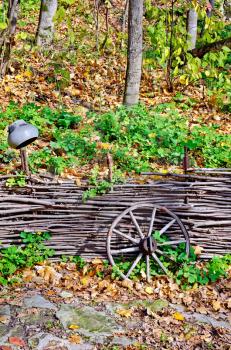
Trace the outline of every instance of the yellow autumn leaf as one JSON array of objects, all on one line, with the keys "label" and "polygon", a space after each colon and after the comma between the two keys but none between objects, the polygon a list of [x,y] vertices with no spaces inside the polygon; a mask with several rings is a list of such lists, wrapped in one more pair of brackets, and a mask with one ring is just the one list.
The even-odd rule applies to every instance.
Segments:
[{"label": "yellow autumn leaf", "polygon": [[128,318],[132,316],[132,310],[130,309],[119,309],[115,312],[118,312],[116,313],[120,315],[120,316]]},{"label": "yellow autumn leaf", "polygon": [[79,328],[79,326],[75,324],[70,324],[68,328],[72,330],[75,330]]},{"label": "yellow autumn leaf", "polygon": [[145,292],[150,295],[151,294],[155,293],[154,292],[153,288],[149,286],[145,288]]},{"label": "yellow autumn leaf", "polygon": [[7,86],[4,87],[5,91],[6,92],[10,92],[11,91],[11,87]]},{"label": "yellow autumn leaf", "polygon": [[25,71],[23,74],[24,76],[29,78],[33,76],[31,75],[33,75],[31,71]]},{"label": "yellow autumn leaf", "polygon": [[172,316],[173,318],[179,321],[184,321],[185,318],[184,315],[183,315],[179,312],[175,312]]},{"label": "yellow autumn leaf", "polygon": [[111,147],[111,144],[107,143],[101,143],[100,148],[104,150],[108,150],[111,149],[112,145]]},{"label": "yellow autumn leaf", "polygon": [[101,290],[108,287],[110,284],[110,282],[106,280],[101,280],[103,281],[99,281],[98,286],[99,290]]},{"label": "yellow autumn leaf", "polygon": [[80,278],[82,279],[80,281],[83,286],[87,286],[89,283],[89,277],[85,276],[87,277]]},{"label": "yellow autumn leaf", "polygon": [[217,300],[216,300],[212,302],[212,306],[215,311],[216,311],[220,310],[221,306],[220,302]]}]

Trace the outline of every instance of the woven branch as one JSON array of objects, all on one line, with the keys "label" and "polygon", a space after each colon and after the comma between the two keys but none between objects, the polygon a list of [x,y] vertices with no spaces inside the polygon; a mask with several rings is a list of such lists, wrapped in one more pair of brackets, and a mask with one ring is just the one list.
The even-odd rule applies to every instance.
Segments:
[{"label": "woven branch", "polygon": [[[198,244],[204,248],[202,257],[207,258],[217,254],[231,253],[231,171],[227,169],[211,169],[206,173],[206,169],[201,169],[202,176],[199,174],[185,175],[150,173],[142,177],[140,183],[134,183],[131,178],[128,183],[114,186],[111,192],[82,203],[83,192],[88,188],[86,183],[81,187],[76,186],[73,180],[58,180],[45,175],[41,178],[28,178],[29,184],[22,188],[9,188],[4,185],[10,176],[0,176],[0,240],[3,246],[20,243],[19,234],[22,231],[50,231],[53,239],[49,243],[55,250],[56,256],[64,255],[81,255],[87,259],[96,256],[106,258],[106,235],[113,220],[124,210],[135,203],[150,202],[157,205],[165,206],[179,216],[188,230],[192,244]],[[161,216],[156,222],[160,224],[166,220]],[[143,220],[142,214],[136,220]],[[184,203],[187,196],[187,204]]]}]

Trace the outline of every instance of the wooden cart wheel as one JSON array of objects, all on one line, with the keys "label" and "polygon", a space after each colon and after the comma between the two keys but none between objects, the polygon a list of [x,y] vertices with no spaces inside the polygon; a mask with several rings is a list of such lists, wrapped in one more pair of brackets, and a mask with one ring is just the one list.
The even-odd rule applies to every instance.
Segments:
[{"label": "wooden cart wheel", "polygon": [[[134,269],[143,257],[145,257],[146,267],[146,275],[147,281],[150,281],[150,262],[152,258],[161,267],[164,273],[168,274],[168,271],[159,258],[162,255],[167,256],[168,254],[162,250],[164,246],[169,245],[174,250],[178,244],[185,243],[185,250],[187,255],[189,254],[190,242],[189,236],[187,231],[180,219],[171,211],[164,207],[152,204],[153,203],[137,203],[122,212],[113,222],[107,236],[107,255],[112,266],[117,266],[116,260],[121,257],[124,261],[134,259],[126,275],[117,268],[118,272],[123,279],[128,279]],[[164,234],[168,236],[168,240],[161,243],[152,236],[153,231],[158,231],[160,236]]]}]

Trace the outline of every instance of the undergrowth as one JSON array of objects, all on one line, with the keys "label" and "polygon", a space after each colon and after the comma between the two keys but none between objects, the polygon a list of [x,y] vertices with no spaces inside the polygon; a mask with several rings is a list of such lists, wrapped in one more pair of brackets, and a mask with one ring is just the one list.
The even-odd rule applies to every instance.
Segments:
[{"label": "undergrowth", "polygon": [[[216,256],[204,263],[197,261],[197,256],[192,246],[188,257],[185,251],[185,244],[181,243],[175,249],[168,245],[161,246],[165,255],[160,256],[160,260],[169,272],[169,276],[173,278],[183,289],[199,285],[205,285],[211,282],[215,282],[222,277],[226,277],[231,265],[231,255],[229,254],[222,256]],[[0,249],[0,285],[12,284],[20,279],[20,274],[24,268],[32,267],[43,262],[54,255],[54,251],[45,246],[44,242],[50,239],[51,235],[47,232],[39,232],[35,233],[25,232],[21,232],[20,235],[22,246],[11,245],[10,247]],[[85,273],[88,271],[94,272],[92,269],[97,268],[96,276],[102,279],[110,274],[112,279],[117,279],[121,277],[121,272],[125,274],[127,273],[133,261],[132,259],[122,258],[116,260],[116,266],[109,268],[109,263],[106,259],[102,262],[103,266],[99,269],[94,264],[88,263],[80,256],[61,256],[61,262],[65,263],[70,262],[76,264],[76,268],[79,270],[85,269]],[[143,258],[137,265],[129,277],[134,280],[138,280],[146,278],[146,264]],[[153,276],[163,275],[161,268],[153,259],[150,259],[150,275]],[[163,243],[169,240],[165,234],[160,236],[158,230],[153,235],[157,242]]]},{"label": "undergrowth", "polygon": [[140,105],[130,108],[122,106],[113,111],[102,114],[88,113],[86,118],[64,111],[53,110],[47,107],[41,108],[32,103],[20,107],[14,103],[10,104],[5,112],[0,112],[0,158],[2,165],[1,173],[8,172],[17,166],[18,154],[15,150],[9,149],[7,142],[7,125],[20,118],[37,126],[40,133],[40,140],[33,146],[29,146],[34,150],[29,155],[30,170],[35,173],[41,170],[45,170],[58,175],[69,169],[79,169],[80,174],[82,166],[92,166],[97,164],[101,167],[105,163],[107,152],[111,153],[115,168],[119,171],[125,173],[148,171],[153,169],[157,170],[161,166],[181,166],[185,146],[189,148],[191,165],[209,167],[231,167],[230,149],[231,145],[231,135],[222,133],[217,124],[197,124],[190,127],[188,119],[184,114],[183,110],[179,111],[179,106],[190,109],[192,104],[190,100],[178,106],[176,102],[160,104],[150,108]]},{"label": "undergrowth", "polygon": [[50,239],[50,234],[47,232],[39,232],[35,233],[25,232],[21,232],[20,235],[22,246],[11,245],[8,247],[0,249],[0,285],[6,285],[10,283],[14,283],[20,275],[19,273],[21,269],[28,267],[32,267],[37,264],[42,262],[48,258],[53,256],[54,252],[53,250],[46,247],[44,242]]},{"label": "undergrowth", "polygon": [[[173,278],[183,289],[187,289],[196,285],[205,285],[211,282],[215,282],[219,279],[227,276],[227,273],[231,266],[231,255],[229,254],[222,256],[215,256],[205,263],[199,262],[194,248],[190,246],[190,251],[189,255],[186,254],[185,243],[181,243],[174,249],[169,245],[160,247],[165,255],[158,256],[160,260],[169,272],[169,276]],[[126,275],[130,268],[133,262],[133,260],[127,258],[123,259],[120,258],[115,261],[116,265],[112,267],[112,278],[117,278],[121,276],[121,272]],[[144,258],[137,265],[131,273],[130,278],[134,280],[146,277],[146,263]],[[153,276],[163,275],[163,272],[160,266],[152,259],[150,259],[150,275]],[[160,236],[157,230],[153,235],[157,242],[162,243],[168,241],[168,238],[165,234]]]}]

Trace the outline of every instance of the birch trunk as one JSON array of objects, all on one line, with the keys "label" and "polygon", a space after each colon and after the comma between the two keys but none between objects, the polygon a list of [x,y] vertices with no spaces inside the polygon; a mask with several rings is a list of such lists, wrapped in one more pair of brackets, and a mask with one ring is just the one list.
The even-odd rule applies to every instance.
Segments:
[{"label": "birch trunk", "polygon": [[8,20],[8,26],[4,32],[3,31],[2,36],[0,42],[0,77],[3,77],[7,72],[9,64],[11,52],[14,40],[14,36],[16,29],[18,12],[20,0],[9,0],[8,3],[8,10],[7,14]]},{"label": "birch trunk", "polygon": [[143,36],[142,29],[143,7],[143,0],[129,0],[128,26],[128,43],[127,66],[126,77],[124,97],[124,105],[134,105],[138,103],[139,99],[139,94],[141,77],[142,63],[142,46]]},{"label": "birch trunk", "polygon": [[39,18],[39,22],[36,35],[36,43],[37,45],[42,47],[49,46],[51,43],[53,39],[54,31],[54,17],[56,13],[58,4],[56,0],[41,0],[40,14]]},{"label": "birch trunk", "polygon": [[188,47],[190,51],[196,47],[197,33],[197,26],[198,16],[196,10],[193,8],[188,11],[187,25],[188,41]]}]

